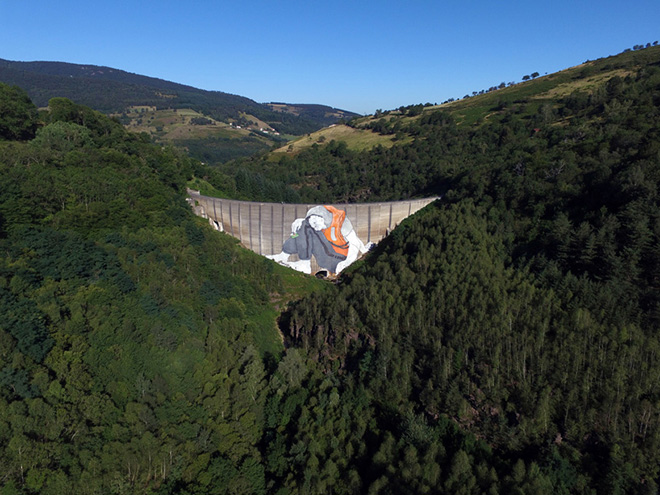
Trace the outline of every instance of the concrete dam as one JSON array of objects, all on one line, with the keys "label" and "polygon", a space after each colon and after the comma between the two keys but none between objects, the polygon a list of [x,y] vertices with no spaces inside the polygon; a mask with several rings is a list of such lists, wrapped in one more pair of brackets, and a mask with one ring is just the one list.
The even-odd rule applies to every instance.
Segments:
[{"label": "concrete dam", "polygon": [[[311,269],[312,274],[324,269],[332,273],[338,273],[334,266],[326,266],[318,252],[325,244],[335,250],[330,252],[331,257],[340,252],[339,245],[343,242],[344,251],[337,255],[339,260],[344,262],[343,268],[357,259],[356,250],[361,254],[367,251],[371,243],[376,244],[392,231],[401,221],[438,199],[438,197],[401,201],[374,203],[317,205],[250,202],[217,198],[201,195],[199,191],[188,190],[188,196],[196,214],[208,219],[210,224],[217,230],[225,232],[239,240],[245,248],[296,269],[300,269],[291,262],[285,262],[276,256],[284,251],[294,260],[309,258],[309,253],[314,254]],[[305,226],[314,214],[325,218],[325,225],[321,220],[318,227]],[[299,253],[301,243],[304,239],[305,254]],[[296,238],[298,248],[293,245],[292,238]]]}]

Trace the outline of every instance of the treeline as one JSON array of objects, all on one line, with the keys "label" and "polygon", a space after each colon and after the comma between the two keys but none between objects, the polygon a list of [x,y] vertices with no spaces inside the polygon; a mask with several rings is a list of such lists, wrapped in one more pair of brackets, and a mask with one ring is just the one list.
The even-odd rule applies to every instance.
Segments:
[{"label": "treeline", "polygon": [[[408,119],[409,115],[388,115],[361,126],[402,139],[414,137],[414,143],[360,152],[352,151],[344,143],[333,141],[324,146],[315,145],[294,156],[285,155],[276,160],[271,157],[257,157],[235,163],[236,168],[245,168],[297,189],[305,201],[365,201],[392,200],[446,192],[460,172],[476,167],[488,167],[491,154],[495,153],[497,160],[513,160],[528,155],[532,144],[539,155],[552,148],[546,160],[554,159],[560,150],[574,153],[582,151],[566,142],[556,145],[562,138],[586,125],[599,115],[626,112],[630,110],[616,107],[629,101],[644,111],[653,110],[654,103],[649,88],[653,86],[654,71],[659,67],[660,51],[657,46],[589,63],[580,69],[550,76],[528,86],[462,106],[441,111],[425,110],[417,119]],[[588,85],[560,98],[540,94],[555,88],[560,84],[581,87],[585,80],[600,77],[612,80],[609,87],[602,83],[593,88]],[[527,139],[541,130],[553,133],[556,141],[546,142],[547,134],[534,141]],[[625,122],[617,122],[617,128],[608,127],[610,133],[626,133]],[[548,166],[547,175],[557,174],[563,163],[559,156],[556,167]],[[403,110],[417,114],[427,106],[417,105]],[[627,95],[613,94],[623,87],[631,91]],[[614,107],[605,109],[604,104],[615,100]],[[518,141],[514,143],[506,141],[515,136]],[[496,136],[485,136],[484,133],[500,133]]]},{"label": "treeline", "polygon": [[205,163],[216,164],[225,163],[236,159],[261,153],[268,151],[270,147],[265,140],[256,136],[252,134],[241,138],[220,136],[190,139],[184,139],[178,140],[174,143],[179,147],[186,150],[187,154]]}]

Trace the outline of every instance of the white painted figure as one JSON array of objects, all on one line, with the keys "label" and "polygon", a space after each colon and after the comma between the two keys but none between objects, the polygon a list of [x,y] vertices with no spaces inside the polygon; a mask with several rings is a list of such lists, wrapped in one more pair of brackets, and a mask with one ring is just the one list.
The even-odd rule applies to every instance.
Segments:
[{"label": "white painted figure", "polygon": [[[291,227],[291,236],[285,241],[281,253],[267,257],[282,264],[307,274],[311,274],[311,259],[313,255],[318,265],[330,273],[338,274],[357,259],[359,255],[365,253],[372,247],[373,243],[364,244],[359,238],[345,212],[331,206],[317,206],[310,209],[305,217],[294,220]],[[292,254],[298,254],[299,261],[288,261]]]}]

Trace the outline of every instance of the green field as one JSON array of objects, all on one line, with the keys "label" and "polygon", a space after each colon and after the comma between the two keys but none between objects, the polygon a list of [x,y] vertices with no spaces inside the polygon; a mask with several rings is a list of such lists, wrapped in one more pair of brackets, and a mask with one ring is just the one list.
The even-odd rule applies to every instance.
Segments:
[{"label": "green field", "polygon": [[173,144],[201,161],[213,164],[225,162],[237,157],[248,156],[272,148],[274,140],[281,139],[268,124],[249,114],[240,114],[240,121],[224,123],[191,109],[158,109],[153,106],[134,106],[128,108],[124,113],[115,115],[129,131],[140,133],[147,133],[155,142]]},{"label": "green field", "polygon": [[394,136],[386,136],[367,130],[350,127],[346,125],[334,125],[306,135],[295,140],[276,150],[272,154],[275,158],[283,154],[295,154],[314,145],[320,145],[331,142],[332,140],[345,142],[351,150],[362,151],[371,149],[379,145],[388,148],[392,147],[395,143]]}]

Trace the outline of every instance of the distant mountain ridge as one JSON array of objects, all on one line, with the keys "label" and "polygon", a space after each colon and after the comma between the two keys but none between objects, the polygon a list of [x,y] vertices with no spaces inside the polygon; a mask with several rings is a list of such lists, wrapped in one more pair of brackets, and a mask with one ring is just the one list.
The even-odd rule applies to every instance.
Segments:
[{"label": "distant mountain ridge", "polygon": [[358,114],[321,105],[294,105],[296,111],[274,110],[268,105],[258,103],[246,97],[217,91],[209,91],[152,77],[132,73],[111,67],[44,61],[22,62],[0,59],[0,81],[23,88],[38,106],[46,106],[51,97],[64,97],[106,113],[122,113],[128,106],[147,105],[159,108],[190,108],[225,123],[249,115],[254,116],[270,125],[281,133],[299,135],[314,131],[343,119],[350,119]]}]

